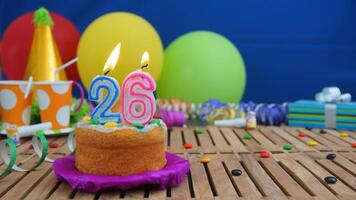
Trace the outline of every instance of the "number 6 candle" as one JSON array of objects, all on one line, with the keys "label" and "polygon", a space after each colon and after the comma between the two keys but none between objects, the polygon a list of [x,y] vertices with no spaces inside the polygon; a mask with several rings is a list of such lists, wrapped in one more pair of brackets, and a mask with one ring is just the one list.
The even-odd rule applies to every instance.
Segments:
[{"label": "number 6 candle", "polygon": [[153,93],[156,89],[156,84],[152,76],[148,73],[143,71],[144,68],[148,67],[149,57],[148,52],[144,52],[141,61],[141,69],[130,73],[123,82],[122,95],[123,100],[122,105],[122,111],[123,119],[126,123],[131,124],[137,123],[142,124],[146,124],[150,122],[154,115],[156,109],[155,104],[155,99]]},{"label": "number 6 candle", "polygon": [[[119,113],[112,113],[111,110],[115,104],[119,97],[120,93],[120,87],[115,78],[105,76],[114,69],[120,54],[120,50],[121,44],[120,46],[120,42],[114,49],[107,60],[103,68],[104,75],[96,76],[92,81],[89,89],[88,96],[88,100],[93,101],[100,102],[95,108],[93,112],[91,118],[103,124],[107,122],[117,122],[117,123],[121,122],[120,115]],[[103,91],[106,90],[106,97],[103,96]]]}]

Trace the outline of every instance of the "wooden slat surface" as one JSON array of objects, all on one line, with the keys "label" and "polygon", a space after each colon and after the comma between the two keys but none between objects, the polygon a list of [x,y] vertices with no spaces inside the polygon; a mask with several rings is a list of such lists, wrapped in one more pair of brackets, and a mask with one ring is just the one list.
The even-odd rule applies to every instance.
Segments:
[{"label": "wooden slat surface", "polygon": [[[177,187],[160,190],[151,185],[126,191],[104,191],[96,193],[87,193],[74,190],[66,183],[57,181],[49,163],[45,163],[35,170],[27,173],[13,172],[0,179],[0,199],[6,199],[156,199],[270,199],[356,199],[356,149],[351,147],[352,142],[356,142],[356,133],[348,131],[349,137],[343,138],[339,137],[339,132],[328,129],[326,134],[321,134],[319,129],[307,130],[302,128],[282,127],[260,127],[255,130],[236,129],[213,127],[189,127],[187,128],[173,128],[170,132],[167,150],[189,160],[191,166],[189,176]],[[24,139],[22,145],[18,147],[18,154],[17,165],[24,167],[31,167],[36,161],[36,156],[30,146],[32,142],[28,139]],[[49,157],[56,158],[66,155],[70,153],[66,144],[66,137],[50,137],[48,141],[59,144],[58,148],[49,148]],[[324,176],[334,176],[339,180],[335,185],[327,184],[324,180]],[[211,157],[211,162],[203,165],[199,160],[204,156]],[[243,172],[241,176],[233,176],[230,171],[234,169],[239,169]],[[270,158],[260,158],[259,154],[262,150],[270,153]],[[283,150],[283,144],[292,144],[294,148],[290,151]],[[315,147],[307,146],[310,140],[318,141],[319,145]],[[336,157],[333,161],[325,158],[330,153],[335,153]],[[183,143],[189,143],[194,146],[190,149],[184,149]],[[254,137],[249,140],[242,138],[247,132]],[[307,136],[302,138],[298,136],[300,131],[306,132]],[[4,163],[0,163],[0,169],[4,169]],[[196,130],[202,131],[202,134],[197,134]]]}]

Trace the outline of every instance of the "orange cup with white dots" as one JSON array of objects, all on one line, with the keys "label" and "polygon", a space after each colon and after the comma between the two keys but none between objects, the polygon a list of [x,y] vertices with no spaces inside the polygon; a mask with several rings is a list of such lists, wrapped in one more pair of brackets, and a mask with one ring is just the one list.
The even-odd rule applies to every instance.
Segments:
[{"label": "orange cup with white dots", "polygon": [[[17,81],[7,80],[5,81],[0,81],[0,110],[4,127],[11,125],[21,126],[30,124],[31,111],[32,95],[31,90],[31,86],[28,81]],[[27,98],[25,95],[27,89],[28,87],[29,91]]]},{"label": "orange cup with white dots", "polygon": [[70,119],[71,106],[72,96],[72,87],[73,81],[58,81],[54,82],[34,82],[35,88],[35,94],[37,98],[39,106],[40,112],[41,122],[52,122],[52,129],[55,130],[61,129],[69,127]]}]

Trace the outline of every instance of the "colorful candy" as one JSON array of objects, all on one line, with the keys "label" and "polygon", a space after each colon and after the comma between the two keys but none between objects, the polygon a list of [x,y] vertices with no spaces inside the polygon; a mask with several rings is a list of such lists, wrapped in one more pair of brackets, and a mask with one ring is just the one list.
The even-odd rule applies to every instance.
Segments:
[{"label": "colorful candy", "polygon": [[270,156],[270,155],[267,151],[263,151],[260,153],[260,157],[263,158],[269,158]]},{"label": "colorful candy", "polygon": [[232,171],[231,169],[231,174],[234,176],[238,176],[242,175],[242,171],[239,169],[233,169]]},{"label": "colorful candy", "polygon": [[291,144],[284,144],[283,147],[284,150],[291,150],[293,147],[293,145]]},{"label": "colorful candy", "polygon": [[89,116],[84,116],[82,120],[85,121],[90,121],[91,119],[91,117]]},{"label": "colorful candy", "polygon": [[350,135],[346,132],[342,132],[338,135],[341,137],[348,137]]},{"label": "colorful candy", "polygon": [[118,127],[118,124],[115,122],[106,122],[104,125],[104,127],[109,128],[113,128]]},{"label": "colorful candy", "polygon": [[306,135],[306,133],[301,131],[300,131],[298,135],[300,137],[305,137]]},{"label": "colorful candy", "polygon": [[201,163],[206,164],[210,162],[211,161],[210,157],[206,156],[204,156],[200,161]]},{"label": "colorful candy", "polygon": [[313,147],[318,145],[318,142],[314,141],[316,140],[312,140],[308,142],[308,146],[312,146]]},{"label": "colorful candy", "polygon": [[49,145],[49,148],[58,148],[59,146],[59,144],[55,143],[49,143],[48,147]]},{"label": "colorful candy", "polygon": [[252,139],[252,135],[250,134],[244,134],[243,138],[246,139]]},{"label": "colorful candy", "polygon": [[190,149],[194,146],[193,145],[189,143],[186,143],[182,146],[186,149]]},{"label": "colorful candy", "polygon": [[338,181],[337,178],[336,178],[332,176],[328,176],[324,178],[324,181],[329,184],[334,184]]},{"label": "colorful candy", "polygon": [[336,154],[332,153],[329,154],[325,157],[330,160],[332,160],[336,158]]}]

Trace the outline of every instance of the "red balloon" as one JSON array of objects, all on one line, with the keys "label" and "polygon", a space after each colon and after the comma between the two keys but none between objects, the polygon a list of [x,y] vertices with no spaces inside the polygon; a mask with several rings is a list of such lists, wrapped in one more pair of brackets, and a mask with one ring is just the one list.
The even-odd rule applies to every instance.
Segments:
[{"label": "red balloon", "polygon": [[[3,69],[8,79],[17,80],[23,80],[24,75],[33,38],[34,29],[33,18],[34,13],[32,12],[19,17],[9,25],[4,34],[2,40],[2,48],[0,52],[1,61]],[[76,57],[77,46],[80,38],[80,34],[76,27],[66,18],[56,13],[50,12],[52,18],[54,22],[53,31],[52,29],[61,57],[62,63],[65,63]],[[66,69],[66,74],[68,79],[77,81],[79,77],[76,64],[74,64]]]}]

